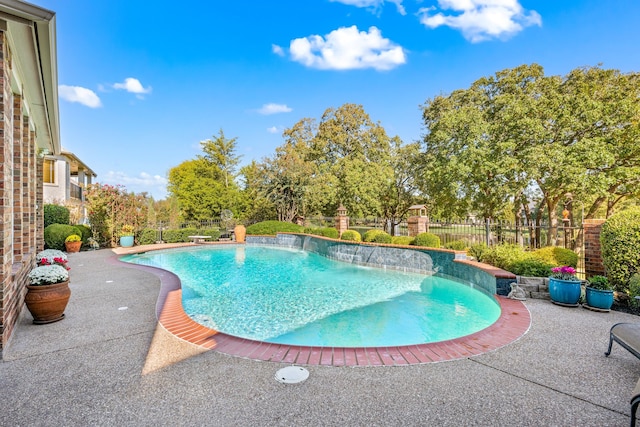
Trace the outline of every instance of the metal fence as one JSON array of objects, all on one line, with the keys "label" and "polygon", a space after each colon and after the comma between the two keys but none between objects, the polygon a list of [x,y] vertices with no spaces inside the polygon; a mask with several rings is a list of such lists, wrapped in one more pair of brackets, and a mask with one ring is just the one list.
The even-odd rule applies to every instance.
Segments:
[{"label": "metal fence", "polygon": [[[574,250],[578,255],[578,264],[577,269],[579,273],[584,273],[584,245],[582,237],[582,227],[559,224],[555,229],[551,229],[547,223],[535,224],[525,222],[517,223],[505,221],[487,221],[428,221],[426,225],[426,231],[439,236],[443,246],[455,241],[463,241],[468,246],[481,243],[491,246],[508,243],[522,246],[523,248],[531,250],[547,246],[558,246]],[[403,221],[393,227],[382,218],[349,218],[349,227],[363,234],[370,229],[381,229],[395,236],[408,236],[408,226],[407,221]],[[315,226],[334,226],[335,218],[323,217],[307,218],[304,225]]]}]

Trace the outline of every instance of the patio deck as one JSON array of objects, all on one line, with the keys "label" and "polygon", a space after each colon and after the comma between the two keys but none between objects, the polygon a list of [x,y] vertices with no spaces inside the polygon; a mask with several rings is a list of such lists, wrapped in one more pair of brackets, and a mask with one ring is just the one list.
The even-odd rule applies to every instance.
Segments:
[{"label": "patio deck", "polygon": [[539,299],[524,302],[532,317],[531,329],[517,341],[487,353],[444,362],[389,367],[307,366],[311,376],[302,384],[284,385],[274,380],[275,371],[290,363],[259,362],[204,349],[168,333],[157,321],[156,311],[161,279],[153,274],[113,263],[112,250],[70,254],[72,296],[63,321],[48,325],[33,325],[26,309],[0,363],[0,383],[2,387],[2,425],[301,425],[522,425],[629,425],[629,397],[640,375],[640,361],[617,345],[609,358],[605,358],[609,329],[615,322],[640,320],[635,316],[617,312],[599,313],[579,308],[560,307]]}]

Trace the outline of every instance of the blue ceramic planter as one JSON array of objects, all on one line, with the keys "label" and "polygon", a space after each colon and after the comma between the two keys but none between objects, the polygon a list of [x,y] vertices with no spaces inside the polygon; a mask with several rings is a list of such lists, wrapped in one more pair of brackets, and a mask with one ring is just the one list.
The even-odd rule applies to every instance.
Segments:
[{"label": "blue ceramic planter", "polygon": [[611,308],[614,299],[612,290],[603,290],[595,289],[587,287],[585,292],[586,294],[586,301],[588,306],[604,310],[608,310]]},{"label": "blue ceramic planter", "polygon": [[577,305],[581,295],[581,281],[574,281],[551,278],[549,280],[549,291],[552,301],[562,304],[573,305]]},{"label": "blue ceramic planter", "polygon": [[120,239],[120,245],[123,247],[132,247],[134,244],[134,236],[121,236]]}]

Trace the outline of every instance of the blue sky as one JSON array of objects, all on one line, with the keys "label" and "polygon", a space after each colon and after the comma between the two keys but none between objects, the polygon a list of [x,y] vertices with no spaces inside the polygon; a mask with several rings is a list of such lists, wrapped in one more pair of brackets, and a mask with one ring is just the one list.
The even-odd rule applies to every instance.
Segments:
[{"label": "blue sky", "polygon": [[56,12],[62,147],[78,156],[97,173],[97,183],[122,184],[130,191],[147,192],[157,199],[165,198],[167,170],[201,153],[199,142],[216,136],[221,128],[229,139],[237,136],[237,149],[243,164],[273,155],[275,148],[283,143],[282,130],[307,117],[319,119],[326,109],[348,103],[361,104],[373,120],[380,122],[390,136],[398,135],[405,143],[420,139],[423,131],[419,106],[429,98],[468,86],[477,79],[520,64],[539,63],[548,75],[565,74],[576,67],[598,65],[627,72],[640,70],[640,0],[539,0],[290,0],[254,1],[32,0],[35,4]]}]

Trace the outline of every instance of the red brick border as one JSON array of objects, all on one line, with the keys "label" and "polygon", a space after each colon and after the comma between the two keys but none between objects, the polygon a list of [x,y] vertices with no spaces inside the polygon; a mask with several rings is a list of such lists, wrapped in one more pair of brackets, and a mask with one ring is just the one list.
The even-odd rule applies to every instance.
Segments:
[{"label": "red brick border", "polygon": [[527,332],[531,324],[531,316],[525,305],[520,301],[497,296],[497,300],[501,308],[501,314],[497,321],[489,327],[470,335],[454,339],[432,343],[404,346],[353,348],[331,347],[312,347],[276,344],[244,339],[222,333],[199,324],[191,319],[183,310],[180,279],[174,274],[158,268],[121,262],[114,258],[118,264],[151,272],[161,279],[161,288],[156,309],[156,313],[160,324],[168,331],[179,338],[196,345],[230,355],[255,360],[290,363],[303,365],[352,366],[387,366],[419,364],[461,359],[475,356],[495,350],[517,340]]}]

